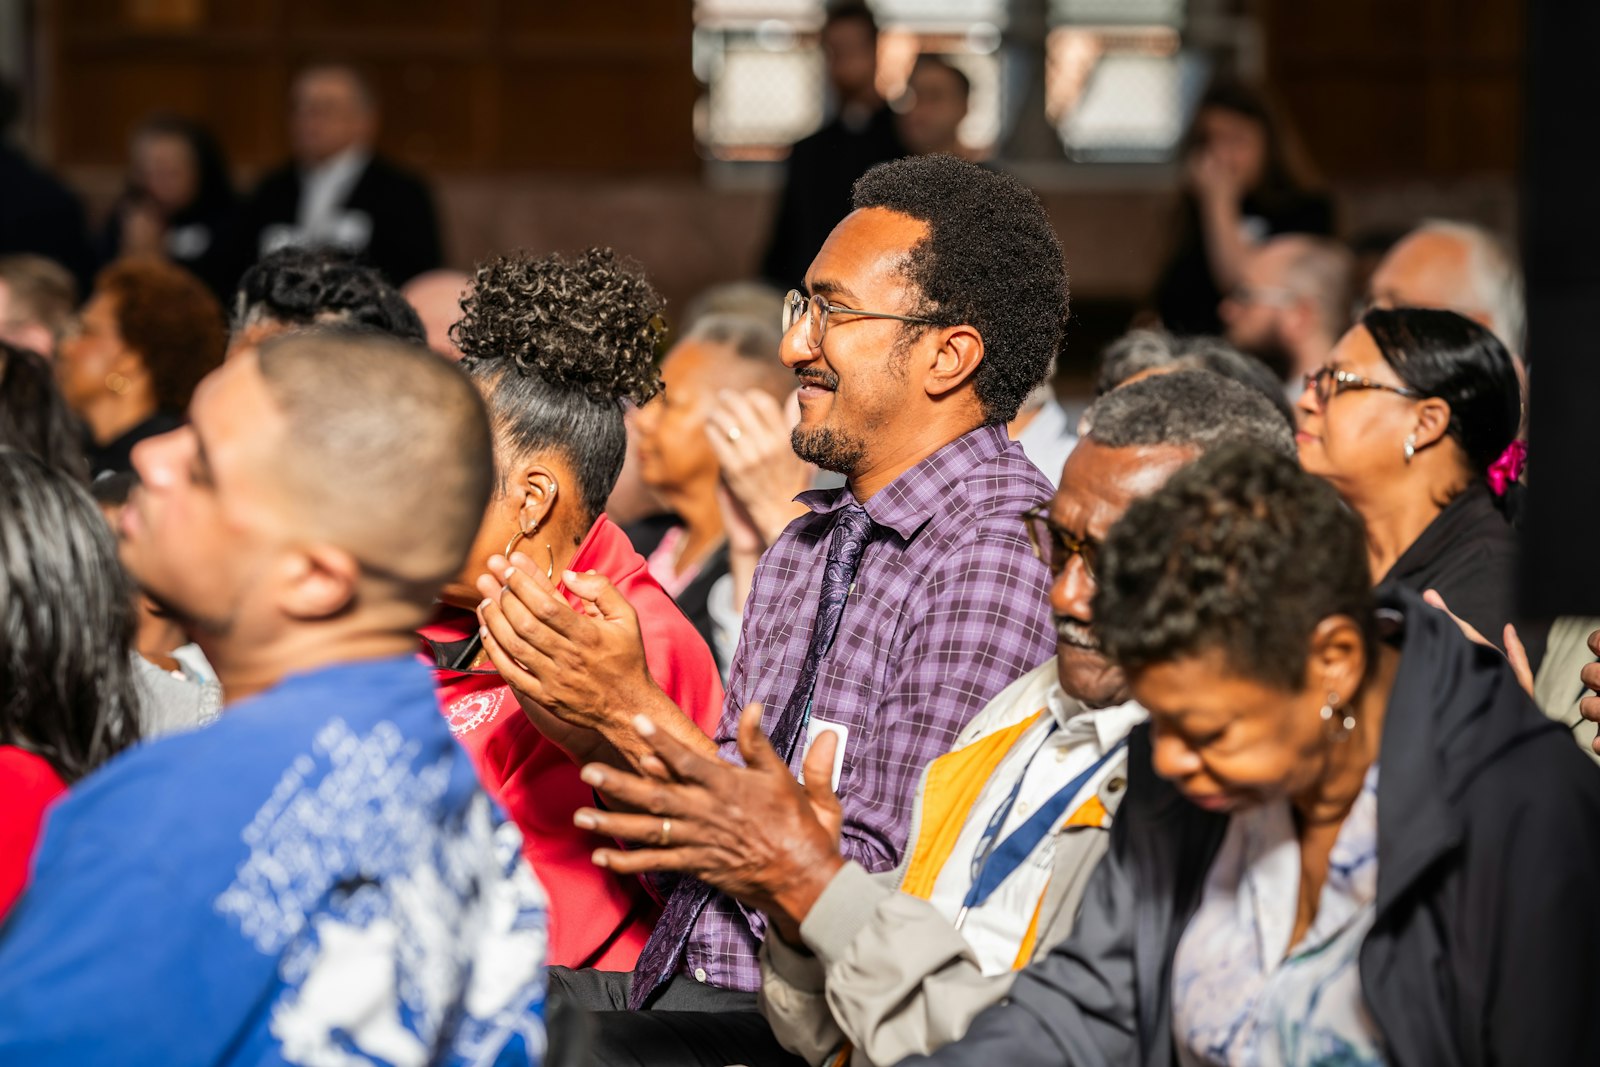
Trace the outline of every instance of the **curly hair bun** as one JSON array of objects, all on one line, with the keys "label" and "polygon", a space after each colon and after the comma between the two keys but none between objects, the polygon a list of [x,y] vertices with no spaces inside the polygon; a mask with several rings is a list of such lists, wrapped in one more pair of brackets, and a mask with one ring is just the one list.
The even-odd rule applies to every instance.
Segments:
[{"label": "curly hair bun", "polygon": [[553,387],[580,391],[598,399],[627,399],[642,405],[660,390],[655,354],[664,303],[637,264],[618,258],[610,248],[592,248],[570,259],[557,255],[536,258],[524,252],[498,257],[479,266],[472,289],[463,303],[463,316],[451,333],[467,361],[481,364],[502,363]]}]

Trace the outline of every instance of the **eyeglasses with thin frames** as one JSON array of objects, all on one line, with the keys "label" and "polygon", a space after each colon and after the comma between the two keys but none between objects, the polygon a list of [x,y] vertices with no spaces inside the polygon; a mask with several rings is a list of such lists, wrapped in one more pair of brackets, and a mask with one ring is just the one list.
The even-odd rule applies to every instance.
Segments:
[{"label": "eyeglasses with thin frames", "polygon": [[1424,399],[1423,394],[1411,388],[1383,383],[1331,366],[1326,366],[1304,376],[1304,387],[1316,398],[1319,408],[1325,407],[1333,397],[1348,391],[1373,390],[1390,392],[1410,399]]},{"label": "eyeglasses with thin frames", "polygon": [[831,304],[820,293],[809,297],[797,290],[790,290],[785,298],[782,326],[785,334],[805,315],[807,322],[806,340],[811,349],[820,349],[828,327],[829,315],[839,315],[892,320],[909,323],[937,325],[928,319],[889,313],[867,311]]},{"label": "eyeglasses with thin frames", "polygon": [[1101,547],[1097,540],[1087,537],[1080,538],[1050,518],[1046,506],[1038,506],[1022,514],[1022,518],[1036,557],[1046,565],[1052,577],[1057,578],[1062,574],[1073,556],[1080,557],[1087,575],[1093,581]]}]

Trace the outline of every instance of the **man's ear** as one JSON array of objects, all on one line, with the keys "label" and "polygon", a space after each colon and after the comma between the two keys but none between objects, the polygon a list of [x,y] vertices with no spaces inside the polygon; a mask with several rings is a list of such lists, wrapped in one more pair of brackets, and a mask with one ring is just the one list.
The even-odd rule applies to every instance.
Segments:
[{"label": "man's ear", "polygon": [[927,393],[932,397],[939,398],[954,391],[973,376],[984,357],[984,342],[979,332],[968,324],[939,330],[939,346],[934,352],[924,384]]},{"label": "man's ear", "polygon": [[292,618],[304,621],[328,619],[348,610],[355,604],[362,566],[348,551],[325,543],[300,547],[285,563],[282,576],[283,584],[278,600],[284,613]]}]

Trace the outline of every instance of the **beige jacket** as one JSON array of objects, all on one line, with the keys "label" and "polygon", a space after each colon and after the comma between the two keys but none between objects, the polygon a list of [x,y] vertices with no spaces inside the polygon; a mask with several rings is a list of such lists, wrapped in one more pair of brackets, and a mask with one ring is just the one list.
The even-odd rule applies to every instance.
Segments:
[{"label": "beige jacket", "polygon": [[1581,668],[1596,661],[1587,644],[1588,635],[1600,627],[1600,618],[1564,616],[1555,620],[1548,636],[1545,654],[1536,677],[1534,698],[1546,716],[1567,726],[1585,754],[1600,763],[1600,755],[1593,748],[1597,730],[1596,724],[1583,719],[1578,710],[1579,701],[1589,693],[1580,679]]},{"label": "beige jacket", "polygon": [[[960,1038],[975,1015],[1006,996],[1015,972],[985,977],[961,933],[927,901],[899,890],[914,861],[923,815],[946,798],[926,795],[930,773],[925,769],[918,787],[905,861],[897,870],[874,876],[851,862],[832,880],[803,923],[800,932],[809,954],[770,935],[760,951],[763,981],[759,1004],[781,1044],[814,1065],[833,1063],[848,1040],[852,1067],[893,1064],[910,1055],[928,1052]],[[1071,931],[1088,878],[1107,848],[1109,819],[1103,827],[1067,826],[1058,831],[1052,876],[1040,907],[1032,956],[1041,955]],[[958,737],[950,759],[986,739],[1026,722],[1044,707],[1057,676],[1053,659],[1000,692]],[[1125,753],[1098,791],[1107,815],[1114,814],[1126,785]]]}]

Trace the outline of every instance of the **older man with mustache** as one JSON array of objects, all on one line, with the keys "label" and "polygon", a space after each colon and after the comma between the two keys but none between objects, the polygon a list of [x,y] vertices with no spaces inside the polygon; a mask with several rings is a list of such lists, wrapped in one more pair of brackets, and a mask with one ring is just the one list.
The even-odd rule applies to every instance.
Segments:
[{"label": "older man with mustache", "polygon": [[[1099,541],[1133,501],[1157,490],[1176,469],[1225,444],[1247,443],[1288,457],[1295,447],[1287,425],[1264,395],[1198,369],[1161,376],[1119,388],[1095,405],[1092,431],[1068,459],[1054,500],[1022,517],[1052,577],[1051,602],[1058,638],[1057,655],[999,693],[921,777],[905,860],[891,873],[873,876],[838,850],[839,807],[828,788],[831,745],[814,745],[799,786],[759,731],[758,708],[747,709],[739,734],[747,769],[701,757],[661,732],[652,734],[665,774],[649,779],[591,764],[585,779],[619,805],[651,814],[584,810],[601,833],[657,845],[662,818],[671,819],[671,847],[597,853],[596,861],[618,871],[690,872],[770,919],[762,956],[762,1009],[781,1044],[810,1063],[890,1064],[957,1040],[977,1013],[1006,995],[1014,971],[1070,933],[1087,879],[1106,849],[1109,826],[1125,785],[1126,735],[1145,715],[1129,698],[1124,677],[1099,650],[1091,610]],[[708,1045],[697,1060],[692,1048],[637,1047],[640,1063],[714,1061],[714,1030],[702,1018],[696,1039]],[[628,1021],[609,1016],[599,1028],[606,1046],[629,1041]]]}]

